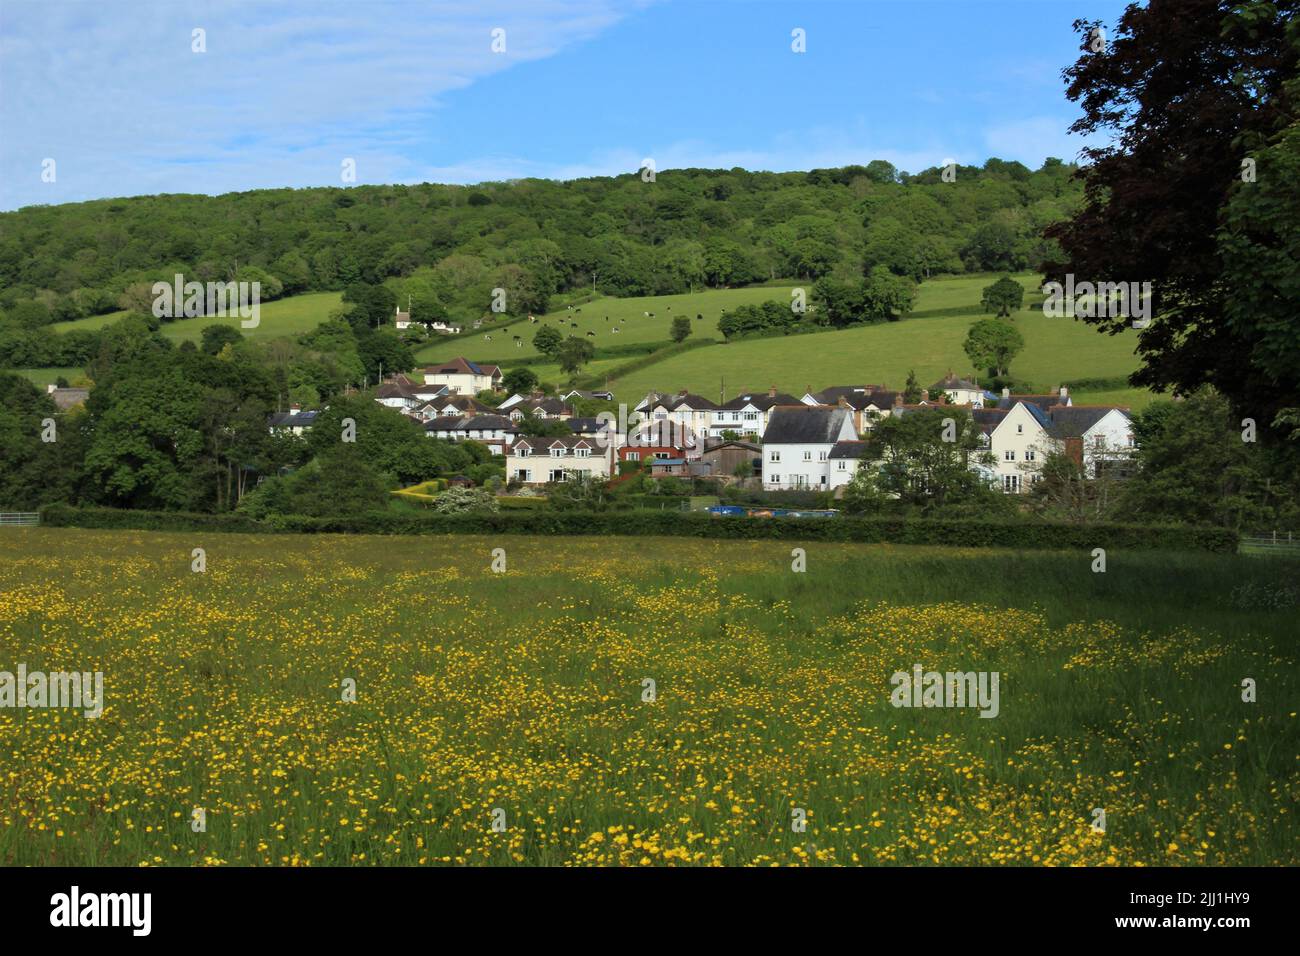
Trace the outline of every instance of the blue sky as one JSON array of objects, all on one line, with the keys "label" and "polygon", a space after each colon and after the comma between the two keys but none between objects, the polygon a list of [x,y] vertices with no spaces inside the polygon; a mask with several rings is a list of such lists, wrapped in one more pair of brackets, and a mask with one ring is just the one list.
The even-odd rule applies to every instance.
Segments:
[{"label": "blue sky", "polygon": [[[565,178],[635,171],[647,157],[660,169],[687,166],[790,170],[885,159],[912,171],[950,159],[973,164],[995,155],[1037,167],[1046,155],[1072,159],[1083,143],[1066,132],[1078,109],[1064,98],[1060,70],[1076,56],[1074,18],[1115,20],[1124,4],[1107,0],[753,2],[665,0],[348,0],[254,2],[98,0],[0,0],[0,208],[159,192],[216,193],[266,187],[340,185],[343,160],[356,160],[356,183],[479,181],[527,176]],[[806,53],[790,49],[795,27],[806,31]],[[192,52],[193,29],[205,30],[207,52]],[[55,182],[42,182],[42,161],[55,160]],[[495,28],[504,29],[505,53],[492,52]]]}]

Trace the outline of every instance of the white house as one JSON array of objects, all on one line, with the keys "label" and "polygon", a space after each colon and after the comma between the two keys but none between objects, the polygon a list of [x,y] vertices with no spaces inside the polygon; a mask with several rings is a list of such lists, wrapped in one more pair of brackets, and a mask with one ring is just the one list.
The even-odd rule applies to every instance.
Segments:
[{"label": "white house", "polygon": [[787,405],[778,405],[771,409],[769,421],[762,437],[763,485],[765,490],[794,489],[830,490],[830,454],[838,443],[858,440],[851,410],[842,406],[809,406],[797,402]]},{"label": "white house", "polygon": [[513,423],[506,417],[495,415],[472,415],[468,416],[438,416],[424,423],[426,436],[454,441],[474,440],[485,444],[496,454],[505,454],[511,447],[517,436]]},{"label": "white house", "polygon": [[578,473],[600,480],[608,479],[612,472],[613,446],[602,448],[597,440],[575,435],[574,436],[545,438],[523,437],[515,441],[507,458],[506,473],[508,480],[531,484],[566,481]]},{"label": "white house", "polygon": [[973,381],[957,377],[950,368],[945,378],[930,386],[928,393],[933,396],[945,396],[948,403],[982,408],[985,400],[984,390]]},{"label": "white house", "polygon": [[502,376],[500,368],[494,365],[481,365],[458,357],[442,364],[429,366],[424,369],[424,380],[427,385],[445,385],[452,393],[473,395],[488,389],[499,389]]},{"label": "white house", "polygon": [[849,483],[867,457],[867,442],[859,440],[843,440],[835,443],[828,456],[828,485],[832,491]]},{"label": "white house", "polygon": [[302,436],[305,432],[310,430],[320,412],[315,410],[304,411],[299,404],[295,403],[289,406],[289,411],[271,414],[268,424],[271,434],[286,431],[296,436]]},{"label": "white house", "polygon": [[1125,409],[1111,406],[1080,406],[1057,404],[1044,409],[1033,401],[1019,401],[989,431],[989,449],[993,456],[992,473],[997,485],[1006,493],[1024,493],[1040,479],[1043,463],[1049,454],[1056,452],[1067,454],[1081,464],[1087,477],[1095,478],[1109,470],[1123,472],[1133,452],[1135,442],[1131,422]]},{"label": "white house", "polygon": [[776,387],[772,385],[766,393],[744,393],[715,408],[712,414],[707,433],[708,437],[723,437],[726,432],[757,437],[765,435],[770,424],[774,409],[784,406],[800,406],[799,398],[783,393],[778,393]]}]

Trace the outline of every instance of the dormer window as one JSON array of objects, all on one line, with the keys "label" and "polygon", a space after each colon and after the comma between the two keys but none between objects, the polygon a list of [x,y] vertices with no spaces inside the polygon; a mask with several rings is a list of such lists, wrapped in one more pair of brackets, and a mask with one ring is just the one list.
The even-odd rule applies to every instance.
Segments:
[{"label": "dormer window", "polygon": [[554,458],[563,457],[565,450],[562,445],[550,448],[550,456]]},{"label": "dormer window", "polygon": [[517,454],[521,457],[525,457],[529,456],[531,452],[531,448],[524,446],[517,449]]}]

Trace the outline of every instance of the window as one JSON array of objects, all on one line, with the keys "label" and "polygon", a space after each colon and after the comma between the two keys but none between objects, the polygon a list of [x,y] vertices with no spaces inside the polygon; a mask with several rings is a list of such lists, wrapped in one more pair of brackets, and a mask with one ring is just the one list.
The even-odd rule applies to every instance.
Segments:
[{"label": "window", "polygon": [[1017,427],[1017,434],[1023,434],[1023,424],[1017,424],[1016,429]]},{"label": "window", "polygon": [[745,412],[744,417],[746,421],[752,421],[757,420],[758,416],[756,412]]},{"label": "window", "polygon": [[1004,485],[1004,492],[1009,493],[1018,492],[1020,487],[1020,475],[1008,475],[1003,477]]},{"label": "window", "polygon": [[575,451],[575,456],[581,458],[590,458],[590,448],[576,448]]},{"label": "window", "polygon": [[626,456],[626,460],[631,461],[640,461],[641,457],[640,452],[629,452]]},{"label": "window", "polygon": [[559,458],[563,456],[566,450],[561,446],[550,448],[550,455],[554,458]]},{"label": "window", "polygon": [[828,461],[828,452],[824,450],[819,452],[819,461]]},{"label": "window", "polygon": [[550,473],[550,481],[555,482],[562,482],[566,480],[566,473],[562,470],[552,470]]},{"label": "window", "polygon": [[1009,461],[1016,461],[1016,453],[1014,449],[1008,449],[1004,451],[1004,460]]},{"label": "window", "polygon": [[1027,449],[1024,456],[1026,461],[1034,461],[1036,456],[1035,450],[1031,448]]},{"label": "window", "polygon": [[531,452],[530,448],[525,446],[517,449],[517,453],[519,457],[525,457],[529,456]]},{"label": "window", "polygon": [[842,471],[846,470],[846,461],[842,459],[837,462],[837,470]]},{"label": "window", "polygon": [[806,449],[803,453],[803,461],[811,461],[811,451]]},{"label": "window", "polygon": [[772,462],[781,462],[781,457],[779,450],[773,450],[770,452],[769,461]]},{"label": "window", "polygon": [[531,482],[531,471],[527,469],[518,469],[516,472],[516,478],[524,483]]},{"label": "window", "polygon": [[654,458],[658,460],[664,460],[669,458],[672,456],[666,452],[654,452]]},{"label": "window", "polygon": [[770,479],[770,483],[776,484],[780,484],[781,480],[781,476],[778,474],[773,474]]}]

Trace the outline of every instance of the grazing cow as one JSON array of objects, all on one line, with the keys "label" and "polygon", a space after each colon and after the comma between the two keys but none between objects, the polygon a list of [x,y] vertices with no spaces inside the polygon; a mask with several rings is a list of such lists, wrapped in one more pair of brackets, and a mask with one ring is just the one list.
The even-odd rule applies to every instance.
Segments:
[{"label": "grazing cow", "polygon": [[593,331],[587,331],[586,334],[589,337],[595,337],[596,333]]},{"label": "grazing cow", "polygon": [[575,322],[571,322],[569,323],[571,328],[577,328],[577,323]]},{"label": "grazing cow", "polygon": [[617,327],[613,327],[612,332],[614,334],[618,334],[621,330]]},{"label": "grazing cow", "polygon": [[575,314],[579,314],[582,312],[582,308],[578,308],[575,310]]},{"label": "grazing cow", "polygon": [[523,343],[519,340],[515,340],[515,344],[517,348],[522,348]]},{"label": "grazing cow", "polygon": [[512,336],[513,340],[517,342],[521,340],[521,337],[517,335],[513,335],[515,336]]},{"label": "grazing cow", "polygon": [[650,318],[654,318],[655,316],[655,312],[654,314],[653,312],[648,314]]},{"label": "grazing cow", "polygon": [[643,312],[643,316],[645,317],[649,317],[651,313],[647,312]]},{"label": "grazing cow", "polygon": [[490,341],[492,340],[490,334],[485,333],[484,337],[485,341]]}]

